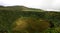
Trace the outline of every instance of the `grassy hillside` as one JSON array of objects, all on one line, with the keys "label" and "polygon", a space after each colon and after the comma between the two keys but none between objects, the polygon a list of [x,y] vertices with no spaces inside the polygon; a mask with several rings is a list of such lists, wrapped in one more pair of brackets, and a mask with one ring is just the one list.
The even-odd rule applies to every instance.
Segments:
[{"label": "grassy hillside", "polygon": [[[18,7],[14,6],[9,6],[11,7],[0,7],[0,32],[5,33],[5,32],[8,33],[60,33],[60,12],[48,12],[43,10],[30,8],[25,7],[21,6],[16,6]],[[24,11],[25,9],[29,11]],[[40,10],[39,11],[39,12],[36,11]],[[32,10],[34,11],[31,11]],[[44,12],[41,12],[42,11]]]},{"label": "grassy hillside", "polygon": [[6,7],[0,6],[0,10],[12,10],[16,11],[14,10],[19,11],[19,10],[22,11],[32,11],[39,12],[44,11],[44,10],[32,8],[30,8],[23,6],[8,6]]}]

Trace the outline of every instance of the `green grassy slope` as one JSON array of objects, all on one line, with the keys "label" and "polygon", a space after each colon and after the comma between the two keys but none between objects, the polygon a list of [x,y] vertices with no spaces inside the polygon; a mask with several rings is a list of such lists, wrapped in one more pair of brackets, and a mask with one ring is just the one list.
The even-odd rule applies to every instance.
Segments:
[{"label": "green grassy slope", "polygon": [[[13,33],[11,32],[13,28],[13,25],[17,19],[18,20],[19,18],[22,18],[22,17],[29,17],[27,18],[28,19],[28,18],[34,18],[32,19],[33,20],[33,22],[39,23],[38,19],[40,19],[40,20],[43,19],[42,21],[39,21],[42,22],[43,20],[46,20],[47,22],[50,23],[51,26],[49,26],[49,28],[45,28],[49,30],[43,30],[43,29],[38,30],[37,28],[39,27],[35,27],[36,25],[39,26],[40,24],[38,25],[36,24],[36,25],[31,25],[34,26],[34,29],[31,31],[30,29],[29,31],[26,31],[26,33],[28,32],[28,33],[35,33],[35,32],[40,33],[42,31],[42,33],[48,33],[51,32],[51,33],[58,33],[59,32],[60,33],[60,30],[59,29],[60,29],[60,12],[47,12],[48,11],[38,12],[36,11],[37,9],[35,10],[35,9],[33,9],[34,11],[23,11],[24,8],[20,8],[20,7],[0,7],[0,31],[8,31],[8,33]],[[46,23],[45,24],[46,26],[44,26],[43,22],[42,25],[40,27],[42,26],[42,28],[47,26]],[[36,11],[35,13],[34,11]],[[34,21],[35,19],[36,21]],[[24,31],[22,31],[24,33]],[[29,20],[29,21],[31,21]],[[53,25],[55,25],[53,26]],[[40,30],[42,30],[40,31]],[[27,8],[28,9],[28,8]],[[40,11],[41,11],[41,10]],[[36,22],[37,21],[37,22]],[[31,24],[31,23],[30,23]],[[53,23],[53,24],[52,23]],[[52,27],[51,26],[52,26]],[[32,29],[32,28],[31,28]],[[35,30],[34,29],[35,29]],[[37,29],[37,30],[36,30]]]},{"label": "green grassy slope", "polygon": [[13,10],[20,11],[18,10],[23,11],[32,11],[39,12],[44,11],[44,10],[32,8],[30,8],[23,6],[8,6],[6,7],[0,6],[0,10]]}]

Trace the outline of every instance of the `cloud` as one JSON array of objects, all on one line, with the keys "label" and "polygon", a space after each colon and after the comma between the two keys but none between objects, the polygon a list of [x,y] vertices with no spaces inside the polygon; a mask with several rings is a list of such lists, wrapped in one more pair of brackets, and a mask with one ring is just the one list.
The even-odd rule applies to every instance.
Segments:
[{"label": "cloud", "polygon": [[5,5],[5,2],[4,4],[1,0],[0,2],[0,6],[3,5]]},{"label": "cloud", "polygon": [[52,4],[53,9],[55,9],[60,10],[60,0],[54,0]]},{"label": "cloud", "polygon": [[23,5],[27,7],[34,8],[45,9],[49,9],[52,10],[50,9],[55,10],[60,10],[60,0],[0,0],[0,5],[10,6],[15,5]]}]

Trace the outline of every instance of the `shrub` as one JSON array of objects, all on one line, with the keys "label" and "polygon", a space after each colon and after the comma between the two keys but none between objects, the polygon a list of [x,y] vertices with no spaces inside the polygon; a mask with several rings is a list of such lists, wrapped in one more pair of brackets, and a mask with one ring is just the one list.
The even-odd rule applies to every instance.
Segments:
[{"label": "shrub", "polygon": [[22,17],[18,19],[15,21],[16,22],[12,24],[15,25],[13,29],[13,31],[25,31],[23,30],[30,32],[30,33],[37,32],[37,31],[40,32],[46,30],[48,28],[49,28],[50,25],[48,21],[43,19],[34,18],[30,17]]}]

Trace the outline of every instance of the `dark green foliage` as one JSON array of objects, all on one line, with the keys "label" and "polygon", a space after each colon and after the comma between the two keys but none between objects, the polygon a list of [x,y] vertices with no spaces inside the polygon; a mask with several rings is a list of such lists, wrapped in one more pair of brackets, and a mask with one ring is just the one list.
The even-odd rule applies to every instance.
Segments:
[{"label": "dark green foliage", "polygon": [[[0,7],[0,31],[7,31],[8,33],[13,33],[11,31],[12,30],[12,24],[14,23],[16,19],[22,18],[21,17],[32,17],[32,18],[37,18],[37,19],[45,19],[45,20],[48,20],[50,24],[52,26],[52,24],[53,24],[54,26],[51,28],[43,32],[46,32],[46,33],[58,33],[59,32],[60,33],[60,30],[59,29],[60,29],[60,12],[47,12],[47,11],[44,11],[42,10],[43,12],[34,12],[34,11],[22,11],[22,9],[18,7],[7,7],[6,9],[5,7]],[[23,33],[28,31],[24,31]],[[34,32],[37,32],[37,31],[34,31]],[[39,31],[38,33],[40,33]],[[53,23],[51,24],[51,23]],[[51,23],[50,22],[51,22]],[[43,27],[44,27],[44,26]]]},{"label": "dark green foliage", "polygon": [[[9,11],[5,10],[0,10],[0,32],[1,30],[4,31],[2,30],[10,31],[12,29],[11,25],[12,27],[12,23],[14,23],[14,21],[22,16],[23,17],[32,17],[39,18],[39,16],[41,15],[44,15],[40,13],[40,15],[39,14],[39,12],[30,12],[18,11],[13,11],[7,10]],[[42,17],[43,16],[41,16],[41,17]]]}]

